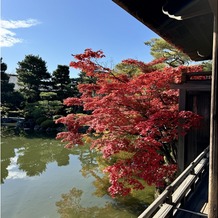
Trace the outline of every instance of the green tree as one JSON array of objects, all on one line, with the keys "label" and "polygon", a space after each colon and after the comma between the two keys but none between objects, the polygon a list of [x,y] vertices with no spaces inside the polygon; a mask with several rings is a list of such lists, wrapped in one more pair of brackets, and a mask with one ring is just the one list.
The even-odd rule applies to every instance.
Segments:
[{"label": "green tree", "polygon": [[40,91],[40,90],[45,88],[45,84],[47,83],[51,76],[50,75],[47,71],[46,63],[41,57],[32,55],[28,55],[26,56],[25,56],[24,60],[20,62],[18,62],[18,67],[16,71],[18,75],[18,84],[21,86],[20,91],[23,95],[25,97],[26,101],[30,103],[39,100],[40,96],[39,97]]},{"label": "green tree", "polygon": [[62,102],[58,100],[55,100],[57,94],[53,92],[41,92],[40,95],[40,100],[33,103],[27,103],[24,110],[24,116],[29,119],[36,121],[42,117],[48,119],[53,119],[53,116],[61,114],[63,106]]},{"label": "green tree", "polygon": [[149,41],[146,41],[145,44],[151,48],[150,53],[155,59],[164,58],[166,58],[165,63],[170,66],[173,67],[177,67],[181,65],[188,65],[191,61],[191,60],[188,55],[184,54],[184,53],[173,46],[161,38],[153,38]]},{"label": "green tree", "polygon": [[204,71],[212,71],[212,61],[206,61],[202,62],[202,64]]},{"label": "green tree", "polygon": [[71,82],[69,74],[70,73],[69,68],[68,66],[64,65],[58,65],[56,70],[54,71],[52,75],[53,89],[57,94],[57,99],[60,100],[64,99],[70,96],[72,96],[71,86]]},{"label": "green tree", "polygon": [[44,111],[44,115],[49,118],[53,118],[52,117],[61,113],[61,108],[62,110],[63,106],[62,102],[58,100],[53,100],[56,99],[57,99],[57,93],[51,92],[41,92],[40,94],[41,100],[39,101],[38,102],[39,107]]},{"label": "green tree", "polygon": [[117,64],[113,70],[113,72],[115,75],[124,74],[129,75],[127,76],[131,77],[140,73],[140,72],[139,68],[133,65],[128,64],[124,63],[120,62],[122,63]]},{"label": "green tree", "polygon": [[9,78],[10,78],[8,74],[6,74],[7,66],[3,61],[2,63],[2,57],[1,60],[1,103],[4,104],[8,103],[14,90],[14,86],[16,86],[12,83],[9,83]]},{"label": "green tree", "polygon": [[19,110],[21,106],[21,101],[22,103],[23,99],[20,93],[14,90],[14,84],[9,82],[10,76],[6,73],[7,69],[7,64],[3,63],[2,58],[0,59],[1,63],[1,109],[2,115],[8,115],[9,111],[14,110],[18,111]]}]

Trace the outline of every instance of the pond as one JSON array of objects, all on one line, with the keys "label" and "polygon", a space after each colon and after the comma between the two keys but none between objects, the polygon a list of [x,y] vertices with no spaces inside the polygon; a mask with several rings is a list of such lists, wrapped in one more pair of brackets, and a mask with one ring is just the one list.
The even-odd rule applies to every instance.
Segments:
[{"label": "pond", "polygon": [[81,147],[77,147],[71,150],[65,149],[63,143],[52,138],[25,137],[12,136],[1,138],[1,217],[4,218],[68,218],[90,218],[94,217],[115,218],[135,218],[146,208],[146,204],[152,203],[153,197],[153,188],[149,187],[143,191],[137,192],[133,192],[131,196],[123,198],[112,199],[107,192],[109,185],[108,178],[100,171],[106,166],[104,162],[95,151],[90,150],[88,146]]}]

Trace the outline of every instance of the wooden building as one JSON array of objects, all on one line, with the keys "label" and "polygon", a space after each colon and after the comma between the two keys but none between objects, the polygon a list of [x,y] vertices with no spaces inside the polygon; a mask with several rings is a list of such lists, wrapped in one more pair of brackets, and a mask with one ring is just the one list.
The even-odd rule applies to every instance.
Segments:
[{"label": "wooden building", "polygon": [[[217,122],[218,116],[217,69],[217,50],[218,39],[217,35],[218,23],[218,17],[217,13],[218,9],[218,5],[217,0],[154,0],[150,1],[142,0],[112,0],[117,4],[161,37],[188,55],[194,61],[212,60],[212,66],[211,85],[209,90],[198,90],[194,90],[195,85],[187,81],[180,88],[180,103],[181,109],[190,109],[196,112],[204,113],[205,119],[205,129],[201,132],[192,132],[188,139],[184,139],[180,139],[179,151],[179,155],[178,159],[180,163],[180,167],[184,168],[185,166],[202,148],[200,137],[205,133],[205,142],[202,144],[209,142],[210,146],[209,182],[209,218],[218,218],[218,132],[218,127]],[[187,140],[191,143],[198,146],[190,146],[187,144]],[[208,105],[208,107],[200,107],[199,105],[203,106]],[[198,102],[198,107],[196,107],[196,102]]]},{"label": "wooden building", "polygon": [[[192,111],[202,117],[201,125],[197,128],[190,130],[186,136],[179,135],[179,141],[177,147],[177,160],[180,171],[181,172],[202,152],[205,148],[209,146],[210,140],[210,109],[211,109],[210,105],[211,83],[211,72],[197,72],[193,73],[183,73],[182,78],[182,84],[174,84],[170,87],[174,89],[179,89],[179,110],[181,111],[185,110],[188,111]],[[196,79],[196,77],[201,77],[201,79]]]}]

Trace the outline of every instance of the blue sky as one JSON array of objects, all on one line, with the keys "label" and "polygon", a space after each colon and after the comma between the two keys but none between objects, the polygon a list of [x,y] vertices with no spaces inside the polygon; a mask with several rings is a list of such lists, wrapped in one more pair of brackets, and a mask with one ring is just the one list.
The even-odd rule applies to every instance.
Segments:
[{"label": "blue sky", "polygon": [[[70,54],[76,54],[81,53],[87,48],[91,48],[94,50],[102,50],[107,57],[101,60],[108,67],[113,67],[124,59],[132,58],[147,62],[152,60],[150,53],[149,47],[145,46],[144,42],[149,40],[158,36],[137,20],[117,5],[111,0],[18,0],[2,0],[1,3],[1,54],[3,61],[8,65],[7,73],[16,73],[16,69],[18,61],[22,61],[27,54],[39,55],[42,59],[46,61],[48,72],[52,73],[56,69],[58,64],[64,65],[68,65],[73,58]],[[78,72],[72,69],[70,77],[76,77]]]}]

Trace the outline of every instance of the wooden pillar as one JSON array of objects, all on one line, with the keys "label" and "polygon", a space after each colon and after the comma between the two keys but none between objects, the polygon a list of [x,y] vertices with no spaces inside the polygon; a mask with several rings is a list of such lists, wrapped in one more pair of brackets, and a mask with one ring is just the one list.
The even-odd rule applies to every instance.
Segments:
[{"label": "wooden pillar", "polygon": [[211,102],[210,133],[210,151],[209,172],[209,188],[208,207],[209,205],[208,212],[208,217],[211,218],[218,218],[218,106],[217,79],[217,65],[218,53],[217,49],[218,43],[218,33],[217,28],[218,30],[218,25],[217,6],[218,8],[217,0],[209,0],[210,4],[211,4],[211,8],[214,14],[214,23],[213,44],[213,57],[212,76],[211,97]]},{"label": "wooden pillar", "polygon": [[[177,164],[178,162],[179,173],[181,173],[185,168],[185,137],[181,135],[179,135],[178,145],[177,150]],[[179,92],[179,109],[180,111],[185,110],[186,104],[186,90],[184,89],[180,89]]]}]

